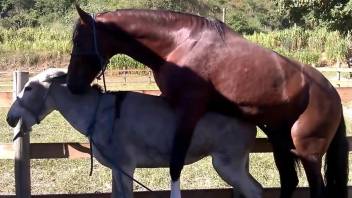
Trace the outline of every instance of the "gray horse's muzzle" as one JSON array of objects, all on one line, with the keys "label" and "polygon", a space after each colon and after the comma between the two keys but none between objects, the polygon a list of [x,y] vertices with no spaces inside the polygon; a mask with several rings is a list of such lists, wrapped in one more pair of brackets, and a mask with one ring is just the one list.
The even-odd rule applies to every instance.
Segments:
[{"label": "gray horse's muzzle", "polygon": [[7,115],[7,116],[6,120],[9,126],[14,127],[16,126],[20,118],[19,116],[13,116],[11,115],[11,111],[9,111]]}]

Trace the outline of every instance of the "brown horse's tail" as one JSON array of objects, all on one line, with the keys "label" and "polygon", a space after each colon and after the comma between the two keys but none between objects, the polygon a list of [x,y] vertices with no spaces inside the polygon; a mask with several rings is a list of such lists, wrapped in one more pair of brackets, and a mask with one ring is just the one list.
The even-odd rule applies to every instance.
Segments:
[{"label": "brown horse's tail", "polygon": [[347,198],[348,196],[348,191],[347,187],[348,179],[348,155],[349,150],[348,141],[346,135],[346,131],[345,122],[342,114],[340,124],[334,137],[331,143],[326,155],[325,168],[325,173],[326,187],[327,197],[332,198],[332,197]]}]

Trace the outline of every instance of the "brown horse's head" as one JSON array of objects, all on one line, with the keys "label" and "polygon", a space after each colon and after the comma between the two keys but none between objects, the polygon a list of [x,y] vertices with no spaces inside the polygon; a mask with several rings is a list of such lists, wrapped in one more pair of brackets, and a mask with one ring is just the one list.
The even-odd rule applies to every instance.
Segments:
[{"label": "brown horse's head", "polygon": [[104,48],[106,42],[99,39],[105,36],[103,31],[98,31],[97,27],[98,23],[96,21],[94,17],[84,11],[77,5],[76,6],[77,11],[80,17],[75,27],[73,35],[73,47],[69,66],[68,68],[67,85],[70,91],[75,94],[81,94],[85,92],[90,86],[90,84],[98,74],[106,65],[108,58],[106,55],[106,51]]}]

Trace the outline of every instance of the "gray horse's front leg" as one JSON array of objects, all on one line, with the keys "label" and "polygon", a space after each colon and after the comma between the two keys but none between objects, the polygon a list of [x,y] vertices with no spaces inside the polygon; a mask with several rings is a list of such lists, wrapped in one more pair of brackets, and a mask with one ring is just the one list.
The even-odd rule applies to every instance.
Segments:
[{"label": "gray horse's front leg", "polygon": [[[133,198],[133,181],[129,178],[127,177],[121,172],[113,169],[112,172],[112,198]],[[131,176],[133,176],[134,170],[130,170],[125,172]]]}]

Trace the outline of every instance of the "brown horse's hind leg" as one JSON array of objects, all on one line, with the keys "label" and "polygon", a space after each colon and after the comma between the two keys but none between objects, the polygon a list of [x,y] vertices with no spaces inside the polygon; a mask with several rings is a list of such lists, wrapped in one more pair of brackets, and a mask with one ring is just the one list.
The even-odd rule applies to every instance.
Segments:
[{"label": "brown horse's hind leg", "polygon": [[296,163],[296,158],[290,151],[292,145],[292,141],[287,130],[280,131],[272,132],[270,133],[274,135],[268,135],[268,136],[273,146],[273,152],[276,166],[277,166],[280,176],[280,181],[281,187],[280,198],[287,198],[292,197],[293,193],[296,188],[298,184],[298,179],[295,167]]},{"label": "brown horse's hind leg", "polygon": [[322,176],[321,172],[322,160],[321,156],[317,156],[312,155],[308,156],[301,156],[300,158],[306,173],[308,181],[310,188],[310,193],[311,197],[321,198],[324,197],[324,185]]},{"label": "brown horse's hind leg", "polygon": [[312,116],[307,117],[303,114],[296,122],[293,126],[291,132],[292,137],[295,148],[291,151],[301,160],[309,183],[310,189],[310,193],[312,198],[320,198],[325,196],[324,194],[325,188],[321,171],[322,163],[322,157],[326,151],[329,145],[331,137],[331,134],[334,135],[330,130],[336,130],[334,124],[333,120],[333,116],[331,116],[331,122],[316,119]]}]

